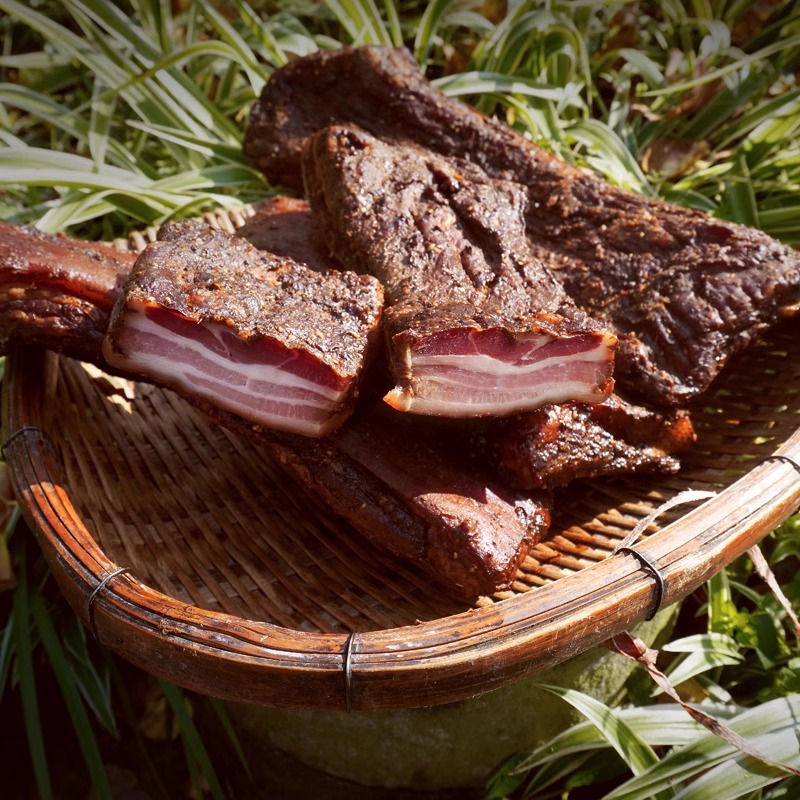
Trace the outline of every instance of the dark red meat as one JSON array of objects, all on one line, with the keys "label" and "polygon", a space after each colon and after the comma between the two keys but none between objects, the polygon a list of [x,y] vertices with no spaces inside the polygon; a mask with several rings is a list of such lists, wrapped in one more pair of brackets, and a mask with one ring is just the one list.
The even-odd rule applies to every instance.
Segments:
[{"label": "dark red meat", "polygon": [[616,395],[599,404],[576,403],[548,406],[498,422],[483,434],[488,457],[504,480],[522,490],[561,487],[576,479],[646,472],[675,473],[681,466],[674,454],[687,450],[695,442],[695,433],[688,413],[681,410],[662,413],[623,401]]},{"label": "dark red meat", "polygon": [[110,245],[82,242],[60,235],[48,235],[37,230],[0,222],[0,353],[6,352],[11,341],[34,341],[52,350],[95,363],[102,360],[100,348],[105,332],[109,315],[135,260],[135,255],[121,251]]},{"label": "dark red meat", "polygon": [[313,211],[339,261],[376,275],[384,285],[388,302],[384,323],[396,386],[385,398],[395,408],[418,413],[460,417],[507,414],[565,400],[601,401],[611,390],[615,337],[579,313],[556,280],[531,255],[524,226],[525,193],[517,184],[491,179],[472,164],[442,158],[420,147],[389,144],[357,129],[336,127],[323,130],[311,138],[305,163],[306,186]]},{"label": "dark red meat", "polygon": [[443,155],[471,160],[493,177],[518,182],[528,190],[527,229],[536,255],[551,268],[579,306],[614,329],[619,337],[615,378],[629,392],[666,407],[684,403],[704,390],[729,360],[800,298],[800,255],[761,232],[620,189],[547,153],[513,130],[442,94],[427,82],[409,52],[380,46],[319,52],[297,60],[274,73],[253,110],[244,143],[245,155],[274,182],[302,189],[301,154],[312,134],[332,124],[355,124],[384,139],[410,141]]}]

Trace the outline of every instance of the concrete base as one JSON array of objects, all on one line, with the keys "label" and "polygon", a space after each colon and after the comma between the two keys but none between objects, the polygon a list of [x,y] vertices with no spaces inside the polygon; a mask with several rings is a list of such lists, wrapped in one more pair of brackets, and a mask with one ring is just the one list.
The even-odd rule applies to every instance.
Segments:
[{"label": "concrete base", "polygon": [[[449,790],[460,789],[459,797],[470,797],[462,790],[482,787],[489,776],[509,755],[534,749],[581,718],[564,700],[540,689],[537,684],[552,684],[579,690],[610,705],[619,699],[634,664],[603,648],[595,648],[549,671],[467,700],[442,706],[385,711],[338,712],[292,711],[226,703],[227,712],[242,742],[257,760],[250,767],[256,772],[273,760],[269,754],[284,754],[292,760],[294,774],[301,764],[306,775],[300,797],[339,797],[335,790],[339,778],[351,798],[401,798],[432,792],[438,797],[449,796]],[[662,611],[650,622],[640,624],[633,631],[650,646],[658,646],[671,632],[678,609],[676,605]],[[308,770],[316,773],[327,788],[316,794]],[[377,793],[354,791],[354,787],[381,787]],[[265,774],[257,782],[266,788],[272,784]],[[284,786],[280,797],[293,797]],[[272,786],[277,777],[273,769]]]}]

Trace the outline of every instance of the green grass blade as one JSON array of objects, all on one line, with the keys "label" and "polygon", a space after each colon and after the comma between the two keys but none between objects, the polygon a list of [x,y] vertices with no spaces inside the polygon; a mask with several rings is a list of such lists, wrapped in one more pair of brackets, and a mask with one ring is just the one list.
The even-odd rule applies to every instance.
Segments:
[{"label": "green grass blade", "polygon": [[[653,706],[620,708],[615,710],[618,716],[644,743],[651,747],[684,746],[694,741],[706,732],[704,727],[692,719],[678,704],[666,703]],[[608,740],[592,722],[580,722],[557,735],[522,759],[517,768],[521,771],[529,770],[559,758],[593,749],[610,747]],[[725,709],[720,709],[716,712],[721,716],[727,715]]]},{"label": "green grass blade", "polygon": [[92,784],[94,795],[97,800],[111,799],[111,791],[103,761],[96,738],[76,684],[72,667],[59,640],[55,625],[40,595],[34,593],[31,597],[31,613],[41,637],[42,642],[68,711]]},{"label": "green grass blade", "polygon": [[112,704],[110,681],[107,668],[103,669],[107,661],[97,655],[91,653],[87,645],[86,630],[78,618],[73,616],[68,622],[59,626],[59,631],[64,649],[69,659],[69,664],[75,683],[81,696],[99,722],[107,731],[116,736],[118,732]]},{"label": "green grass blade", "polygon": [[620,186],[648,195],[655,195],[647,178],[633,155],[616,133],[599,121],[586,119],[576,121],[568,126],[567,133],[570,138],[584,145],[587,149],[587,160],[595,169]]},{"label": "green grass blade", "polygon": [[237,733],[231,722],[224,705],[220,700],[210,697],[208,701],[220,722],[233,748],[242,767],[249,778],[252,777],[249,765]]},{"label": "green grass blade", "polygon": [[721,215],[735,222],[759,228],[759,213],[747,162],[746,154],[740,150],[736,152],[730,172],[724,183],[724,192],[725,202],[720,211]]},{"label": "green grass blade", "polygon": [[284,66],[289,59],[287,54],[272,31],[271,21],[261,19],[255,12],[250,5],[242,0],[233,0],[233,5],[236,9],[240,18],[251,34],[260,44],[260,51],[265,61],[276,67]]},{"label": "green grass blade", "polygon": [[187,707],[185,695],[181,689],[164,681],[158,682],[176,719],[190,764],[194,768],[198,768],[208,784],[215,800],[225,800],[225,796],[207,751]]},{"label": "green grass blade", "polygon": [[109,144],[109,138],[116,100],[113,95],[109,96],[104,91],[101,81],[95,81],[93,87],[93,94],[88,134],[88,140],[89,150],[93,159],[98,166],[106,162],[106,154]]},{"label": "green grass blade", "polygon": [[659,761],[653,749],[643,741],[619,715],[615,710],[581,692],[560,687],[541,684],[540,688],[557,695],[569,703],[592,722],[635,774],[639,774]]},{"label": "green grass blade", "polygon": [[404,46],[404,39],[400,20],[397,7],[394,0],[383,0],[382,4],[391,42],[396,47],[400,47]]},{"label": "green grass blade", "polygon": [[393,45],[392,37],[373,0],[325,0],[325,4],[331,11],[347,33],[353,46],[373,44]]},{"label": "green grass blade", "polygon": [[[674,663],[667,673],[670,682],[675,686],[694,677],[722,666],[742,663],[744,657],[737,643],[732,637],[722,634],[705,634],[686,637],[664,645],[662,649],[667,652],[681,653],[686,655]],[[661,690],[656,689],[656,695]]]},{"label": "green grass blade", "polygon": [[64,132],[81,142],[86,142],[89,127],[86,122],[75,115],[71,110],[47,96],[27,87],[14,84],[5,83],[0,85],[0,104],[5,104],[25,112],[29,115],[43,121]]},{"label": "green grass blade", "polygon": [[[694,781],[701,775],[721,764],[732,764],[739,760],[757,770],[773,776],[780,771],[771,766],[759,764],[716,735],[709,733],[700,737],[693,743],[673,751],[652,767],[631,779],[608,794],[603,800],[650,800],[654,794],[666,788]],[[727,726],[760,750],[771,753],[767,748],[775,747],[775,737],[783,741],[787,737],[794,742],[795,758],[785,759],[788,764],[795,765],[797,749],[797,721],[800,714],[800,696],[787,696],[744,711],[726,722]],[[716,794],[713,800],[718,800],[722,795]],[[779,777],[785,777],[786,773],[781,772]]]},{"label": "green grass blade", "polygon": [[268,73],[258,62],[250,46],[227,20],[209,3],[205,0],[201,0],[199,4],[203,9],[204,14],[209,20],[224,43],[228,45],[237,63],[247,74],[254,96],[259,95],[268,77]]},{"label": "green grass blade", "polygon": [[426,6],[417,27],[413,47],[413,54],[418,64],[424,65],[427,61],[432,40],[436,34],[440,21],[455,0],[432,0]]},{"label": "green grass blade", "polygon": [[[726,761],[713,768],[703,772],[676,796],[682,800],[717,800],[721,798],[728,800],[745,797],[766,787],[785,779],[788,775],[783,770],[761,763],[750,757],[742,756]],[[800,750],[796,732],[782,731],[773,735],[765,734],[761,740],[761,747],[775,760],[800,769]]]},{"label": "green grass blade", "polygon": [[13,628],[16,668],[29,753],[32,761],[34,774],[40,800],[53,800],[53,791],[49,771],[39,708],[32,652],[30,600],[27,571],[27,559],[23,550],[19,566],[19,581],[13,595],[11,618]]},{"label": "green grass blade", "polygon": [[487,71],[470,71],[446,76],[432,81],[434,86],[449,96],[453,97],[491,93],[506,93],[556,102],[560,107],[577,106],[582,105],[579,96],[579,87],[575,84],[560,86],[543,84],[535,80],[519,76]]},{"label": "green grass blade", "polygon": [[15,645],[14,616],[13,614],[8,617],[2,631],[2,635],[0,638],[0,701],[1,703],[8,686],[14,658]]},{"label": "green grass blade", "polygon": [[796,53],[800,45],[800,34],[767,45],[754,53],[744,55],[726,65],[710,71],[699,77],[658,88],[648,90],[642,93],[642,97],[653,97],[683,93],[725,77],[735,72],[758,62],[767,60],[780,53]]},{"label": "green grass blade", "polygon": [[[150,124],[133,120],[127,124],[129,128],[140,130],[163,141],[173,142],[204,156],[208,160],[233,162],[243,168],[245,164],[241,153],[241,147],[237,144],[227,144],[196,132],[164,125]],[[252,169],[249,173],[250,178],[257,174]]]}]

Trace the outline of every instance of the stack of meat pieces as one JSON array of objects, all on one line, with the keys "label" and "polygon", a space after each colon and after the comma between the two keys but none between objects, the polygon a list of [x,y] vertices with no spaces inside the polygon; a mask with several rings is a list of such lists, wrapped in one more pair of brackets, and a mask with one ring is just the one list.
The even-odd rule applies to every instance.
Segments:
[{"label": "stack of meat pieces", "polygon": [[8,226],[0,227],[0,341],[22,338],[174,388],[223,424],[254,437],[324,501],[370,539],[425,568],[449,590],[469,597],[508,587],[527,551],[547,530],[553,491],[575,479],[642,471],[673,472],[680,466],[674,454],[691,445],[695,436],[684,405],[707,388],[728,360],[800,301],[800,256],[758,231],[622,191],[549,155],[516,132],[437,92],[404,49],[366,47],[316,53],[276,71],[253,110],[244,143],[245,155],[273,183],[303,196],[272,199],[234,236],[195,222],[167,225],[136,261],[115,252]]}]

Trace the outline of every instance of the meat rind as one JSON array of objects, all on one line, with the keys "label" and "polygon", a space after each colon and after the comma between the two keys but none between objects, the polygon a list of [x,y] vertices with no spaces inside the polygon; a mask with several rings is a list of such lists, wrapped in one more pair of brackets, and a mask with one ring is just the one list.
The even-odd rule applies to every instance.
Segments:
[{"label": "meat rind", "polygon": [[135,260],[135,255],[120,250],[109,244],[82,242],[63,235],[50,235],[34,229],[0,222],[0,353],[5,353],[12,342],[33,342],[54,351],[95,363],[103,362],[100,351],[109,315]]}]

